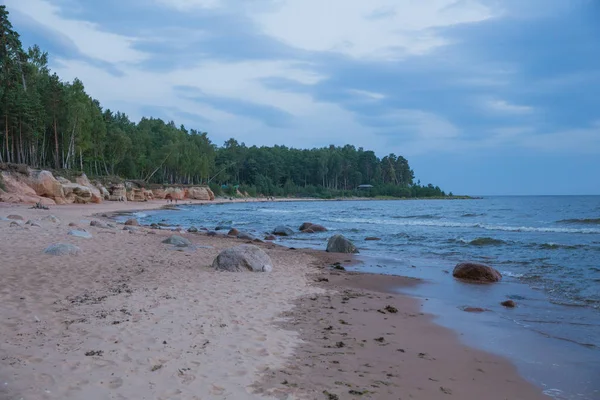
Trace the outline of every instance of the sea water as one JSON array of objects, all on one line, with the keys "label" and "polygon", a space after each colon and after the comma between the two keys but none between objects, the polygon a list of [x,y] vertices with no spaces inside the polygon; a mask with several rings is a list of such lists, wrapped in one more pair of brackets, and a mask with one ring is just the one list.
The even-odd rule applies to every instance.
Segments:
[{"label": "sea water", "polygon": [[[600,399],[600,196],[541,196],[537,197],[488,197],[472,200],[351,201],[239,203],[196,206],[180,205],[180,211],[146,211],[138,216],[141,223],[165,222],[173,226],[214,228],[218,225],[229,225],[260,237],[279,225],[288,225],[298,233],[278,240],[281,245],[325,249],[327,239],[334,233],[341,233],[354,242],[360,250],[358,270],[418,277],[428,282],[408,291],[422,300],[424,310],[437,316],[437,322],[457,331],[464,342],[511,358],[525,377],[537,384],[548,394],[560,399]],[[451,274],[453,267],[461,261],[474,261],[492,265],[504,275],[501,283],[490,285],[470,285],[455,281]],[[326,233],[304,234],[297,231],[302,222],[318,223],[329,229]],[[470,315],[460,309],[465,306],[488,308],[490,312]],[[505,299],[513,299],[519,306],[514,309],[506,309],[498,304]],[[371,236],[378,237],[380,241],[364,241]]]}]

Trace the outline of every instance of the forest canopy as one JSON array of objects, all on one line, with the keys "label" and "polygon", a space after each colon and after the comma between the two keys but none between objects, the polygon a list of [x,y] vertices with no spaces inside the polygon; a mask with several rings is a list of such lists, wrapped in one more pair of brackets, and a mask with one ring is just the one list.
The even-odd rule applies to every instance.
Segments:
[{"label": "forest canopy", "polygon": [[360,195],[373,196],[416,197],[447,196],[439,187],[414,182],[414,173],[405,157],[392,154],[380,158],[372,151],[350,145],[308,149],[298,149],[281,146],[264,147],[248,146],[231,138],[220,147],[211,142],[207,133],[154,118],[143,118],[136,124],[124,113],[103,108],[99,101],[87,94],[82,81],[65,82],[48,68],[48,54],[35,45],[25,50],[16,31],[12,27],[6,6],[0,4],[0,111],[2,118],[0,133],[0,162],[27,164],[35,168],[69,169],[82,171],[91,176],[113,175],[156,183],[183,184],[208,184],[218,193],[239,186],[251,195],[279,196],[284,195],[326,197],[358,194],[358,185],[373,185],[368,190],[360,190]]}]

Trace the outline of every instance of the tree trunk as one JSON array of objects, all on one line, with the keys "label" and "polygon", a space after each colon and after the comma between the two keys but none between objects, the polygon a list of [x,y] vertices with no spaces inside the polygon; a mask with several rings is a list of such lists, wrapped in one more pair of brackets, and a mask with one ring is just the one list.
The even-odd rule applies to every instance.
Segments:
[{"label": "tree trunk", "polygon": [[55,148],[55,168],[58,169],[60,168],[59,149],[59,145],[57,127],[56,115],[55,113],[53,124],[54,128]]}]

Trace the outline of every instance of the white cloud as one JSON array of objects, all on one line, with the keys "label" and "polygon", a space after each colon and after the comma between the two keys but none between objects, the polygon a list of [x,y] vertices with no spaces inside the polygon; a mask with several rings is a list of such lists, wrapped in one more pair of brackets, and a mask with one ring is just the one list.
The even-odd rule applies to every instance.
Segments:
[{"label": "white cloud", "polygon": [[467,1],[445,0],[416,1],[412,0],[374,0],[370,1],[354,0],[279,0],[274,7],[251,12],[251,16],[259,25],[265,33],[297,48],[313,51],[332,51],[358,58],[394,59],[402,56],[423,54],[449,42],[437,34],[431,29],[466,23],[478,22],[494,17],[493,11],[478,0]]},{"label": "white cloud", "polygon": [[157,3],[183,11],[187,11],[193,9],[212,9],[217,8],[221,5],[222,1],[220,0],[155,0]]},{"label": "white cloud", "polygon": [[513,104],[504,100],[495,99],[497,100],[489,100],[484,102],[484,106],[489,110],[500,113],[513,114],[529,114],[535,111],[533,107],[522,105]]},{"label": "white cloud", "polygon": [[38,23],[50,30],[55,31],[63,35],[73,42],[81,54],[85,55],[94,59],[112,63],[133,63],[141,61],[147,58],[145,54],[133,48],[138,39],[104,31],[96,24],[86,21],[73,20],[61,16],[59,7],[46,0],[3,0],[10,11],[15,10],[28,16]]},{"label": "white cloud", "polygon": [[354,89],[348,89],[347,91],[348,93],[358,95],[363,97],[368,100],[373,101],[377,101],[385,98],[387,97],[383,94],[369,91]]}]

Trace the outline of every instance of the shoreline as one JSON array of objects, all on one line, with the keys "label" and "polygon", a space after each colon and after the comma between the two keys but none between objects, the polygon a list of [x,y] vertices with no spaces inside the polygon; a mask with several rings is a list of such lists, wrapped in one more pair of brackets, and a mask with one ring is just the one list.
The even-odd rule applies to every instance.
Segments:
[{"label": "shoreline", "polygon": [[[385,399],[396,385],[404,389],[409,371],[436,372],[435,376],[428,377],[409,390],[414,398],[446,398],[450,392],[466,398],[485,389],[499,396],[510,387],[522,398],[544,398],[540,389],[524,381],[508,360],[462,345],[454,332],[434,324],[432,316],[421,313],[418,299],[390,292],[392,287],[417,282],[408,278],[337,272],[324,267],[338,260],[346,265],[353,263],[351,255],[335,255],[315,250],[291,250],[273,243],[257,244],[270,254],[277,266],[272,274],[218,274],[207,267],[219,250],[245,241],[226,237],[211,238],[201,234],[182,233],[200,247],[194,252],[165,251],[156,252],[158,240],[173,232],[165,230],[151,231],[142,226],[136,235],[121,230],[107,231],[86,226],[81,221],[93,215],[105,213],[147,211],[165,203],[155,201],[140,208],[138,203],[116,204],[58,206],[49,211],[33,210],[20,206],[0,207],[0,215],[16,213],[32,218],[55,213],[63,222],[57,226],[24,229],[8,226],[9,222],[0,222],[0,232],[5,238],[1,253],[6,254],[0,298],[7,306],[7,321],[0,325],[5,343],[1,356],[15,361],[0,371],[3,380],[25,391],[33,373],[36,384],[51,387],[50,394],[40,398],[74,398],[95,388],[101,380],[111,390],[127,395],[143,389],[149,396],[174,395],[175,391],[199,390],[210,398],[256,398],[280,398],[283,392],[302,398],[309,393],[325,399],[323,391],[345,397],[350,390],[364,391],[363,398]],[[318,356],[352,365],[375,351],[388,369],[374,369],[367,374],[357,365],[352,370],[318,369],[327,363],[318,362],[310,369],[293,363],[320,349],[323,354],[323,329],[330,327],[329,340],[348,341],[347,347],[327,349],[333,353]],[[42,245],[59,237],[82,246],[83,254],[77,257],[51,259],[40,254]],[[207,341],[200,364],[213,360],[212,367],[194,364],[182,345],[198,346]],[[66,235],[68,222],[76,223],[93,234],[93,239],[72,239]],[[392,318],[377,312],[383,305],[393,301],[402,322],[392,328]],[[82,348],[103,345],[103,356],[81,356]],[[340,309],[348,325],[325,313],[327,304]],[[453,361],[463,359],[469,374],[455,375]],[[478,372],[474,367],[482,358],[489,361],[489,374]],[[54,371],[49,364],[62,359],[71,367],[67,370]],[[206,339],[190,341],[189,335],[201,325]],[[92,379],[86,384],[72,379],[82,379],[82,365],[91,370]],[[288,373],[295,377],[284,386],[278,378]],[[118,379],[103,374],[106,369],[121,371]],[[323,327],[314,323],[320,318],[330,318],[332,322]],[[397,343],[406,353],[384,351]],[[342,387],[335,382],[355,382],[356,388]],[[365,376],[381,382],[377,388],[371,387]],[[169,340],[156,337],[159,332],[168,332]],[[406,326],[407,332],[385,335]],[[18,343],[31,346],[29,351],[22,351]],[[208,315],[216,321],[197,322]],[[234,364],[246,367],[233,373]],[[375,341],[369,336],[383,337],[385,341]],[[65,378],[68,388],[58,388]],[[101,299],[97,304],[90,304],[89,299]],[[146,388],[147,382],[154,382],[154,388]],[[313,383],[320,391],[311,393]],[[326,277],[330,282],[313,282]],[[164,318],[180,321],[173,325]],[[32,264],[36,273],[26,270]],[[200,379],[207,387],[200,390]],[[367,340],[364,348],[358,340]],[[68,379],[64,374],[72,374],[76,377]],[[417,350],[425,345],[431,350]],[[183,370],[175,364],[186,364]],[[54,397],[57,389],[62,397]]]}]

